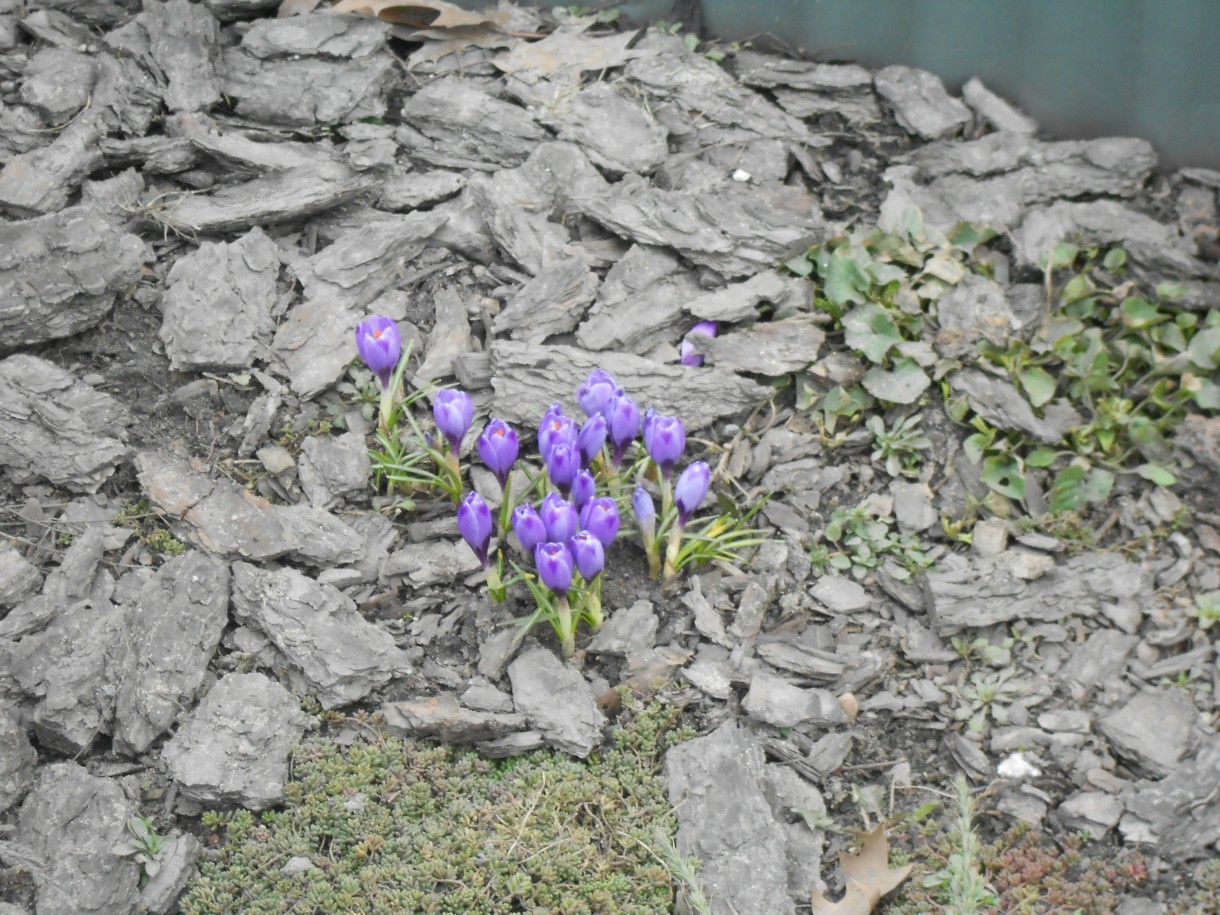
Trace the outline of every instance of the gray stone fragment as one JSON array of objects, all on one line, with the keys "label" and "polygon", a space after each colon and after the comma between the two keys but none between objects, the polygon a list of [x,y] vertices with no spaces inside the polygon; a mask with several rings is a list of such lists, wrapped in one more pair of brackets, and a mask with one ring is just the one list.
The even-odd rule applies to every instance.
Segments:
[{"label": "gray stone fragment", "polygon": [[180,791],[179,810],[198,810],[200,806],[238,806],[258,811],[280,803],[288,773],[288,757],[292,747],[300,741],[308,721],[296,698],[281,685],[258,673],[231,673],[220,679],[161,752]]},{"label": "gray stone fragment", "polygon": [[853,612],[867,608],[872,602],[862,586],[854,580],[839,575],[825,574],[820,577],[809,593],[832,612],[841,613]]},{"label": "gray stone fragment", "polygon": [[893,107],[897,121],[909,131],[927,140],[935,140],[957,132],[970,121],[970,111],[961,101],[949,95],[939,77],[927,71],[906,66],[894,65],[878,71],[874,79],[877,92]]},{"label": "gray stone fragment", "polygon": [[363,58],[373,56],[384,48],[393,26],[381,19],[350,15],[337,15],[326,12],[315,12],[283,18],[263,18],[255,20],[242,37],[241,47],[255,58],[265,59],[315,55],[334,58]]},{"label": "gray stone fragment", "polygon": [[692,262],[712,269],[727,277],[749,276],[788,258],[822,238],[827,228],[816,200],[802,190],[777,183],[748,188],[732,184],[714,187],[702,192],[669,191],[625,181],[609,188],[605,193],[573,200],[573,206],[586,216],[618,234],[639,243],[672,248]]},{"label": "gray stone fragment", "polygon": [[1073,653],[1056,674],[1056,679],[1064,683],[1077,701],[1083,701],[1108,678],[1118,676],[1126,667],[1127,660],[1139,641],[1137,637],[1106,628],[1095,631]]},{"label": "gray stone fragment", "polygon": [[0,607],[9,608],[27,599],[37,592],[42,582],[42,576],[37,567],[23,556],[9,540],[0,541]]},{"label": "gray stone fragment", "polygon": [[93,389],[56,365],[36,357],[18,353],[0,362],[0,461],[13,479],[22,482],[42,478],[75,491],[94,493],[128,455],[125,427],[131,422],[126,408],[111,396]]},{"label": "gray stone fragment", "polygon": [[760,670],[754,674],[742,707],[751,717],[778,727],[791,727],[802,724],[818,727],[831,727],[847,723],[847,717],[835,696],[827,690],[814,688],[802,689],[781,678]]},{"label": "gray stone fragment", "polygon": [[247,20],[267,10],[274,10],[279,4],[278,0],[204,0],[204,4],[219,21],[226,22],[237,20]]},{"label": "gray stone fragment", "polygon": [[407,211],[446,200],[459,194],[467,185],[467,177],[461,173],[439,169],[425,172],[410,172],[384,179],[380,186],[380,195],[377,201],[378,208],[391,211]]},{"label": "gray stone fragment", "polygon": [[111,849],[127,836],[126,822],[135,812],[117,782],[91,775],[77,762],[58,762],[43,767],[28,797],[20,808],[15,842],[28,849],[34,859],[43,862],[42,879],[36,882],[35,915],[96,915],[100,913],[126,913],[135,911],[138,895],[139,866],[129,859],[115,855]]},{"label": "gray stone fragment", "polygon": [[973,77],[963,85],[961,92],[964,101],[997,130],[1032,135],[1037,133],[1038,126],[1035,121],[989,90],[978,77]]},{"label": "gray stone fragment", "polygon": [[777,828],[764,793],[766,782],[763,752],[752,732],[730,720],[709,735],[682,743],[667,751],[665,769],[670,801],[680,822],[675,844],[684,856],[696,856],[703,862],[700,877],[709,898],[717,901],[714,911],[742,915],[784,915],[795,911],[788,895],[784,832]]},{"label": "gray stone fragment", "polygon": [[482,566],[465,542],[429,541],[422,543],[414,543],[389,555],[380,568],[380,576],[386,581],[404,576],[416,587],[451,584],[458,579],[476,573]]},{"label": "gray stone fragment", "polygon": [[747,329],[721,334],[714,338],[704,335],[694,335],[690,338],[696,352],[703,354],[712,365],[739,372],[776,377],[803,370],[816,360],[821,346],[825,339],[825,334],[816,324],[812,314],[798,314],[778,321],[758,323]]},{"label": "gray stone fragment", "polygon": [[1059,819],[1063,827],[1074,832],[1084,831],[1090,834],[1094,840],[1100,840],[1118,824],[1124,809],[1122,801],[1117,797],[1098,791],[1078,791],[1061,802],[1057,808]]},{"label": "gray stone fragment", "polygon": [[600,285],[598,277],[579,260],[556,260],[541,268],[537,275],[523,286],[512,296],[493,322],[494,331],[528,343],[542,343],[549,337],[569,332],[575,329],[595,296]]},{"label": "gray stone fragment", "polygon": [[712,366],[696,373],[681,365],[663,365],[635,354],[610,352],[591,353],[582,348],[558,345],[529,346],[515,341],[495,340],[490,347],[496,415],[518,424],[534,423],[555,400],[556,392],[570,390],[574,379],[584,379],[595,368],[604,368],[640,403],[652,405],[661,413],[681,416],[688,431],[700,429],[720,417],[731,416],[768,399],[768,388]]},{"label": "gray stone fragment", "polygon": [[1124,794],[1123,800],[1129,813],[1123,821],[1125,831],[1129,830],[1128,818],[1138,818],[1141,826],[1150,831],[1159,844],[1158,851],[1181,858],[1195,858],[1212,854],[1212,845],[1220,835],[1220,813],[1212,801],[1220,789],[1220,738],[1213,734],[1208,737],[1198,753],[1179,762],[1165,778],[1142,780],[1130,786]]},{"label": "gray stone fragment", "polygon": [[850,731],[838,731],[825,734],[812,745],[806,760],[807,764],[824,779],[839,770],[850,754],[854,745],[854,739]]},{"label": "gray stone fragment", "polygon": [[811,892],[819,882],[826,836],[822,830],[812,828],[810,821],[825,817],[827,811],[821,793],[789,766],[782,763],[767,763],[765,767],[765,780],[764,791],[773,816],[785,836],[785,853],[788,872],[788,891],[791,898],[803,900],[810,898]]},{"label": "gray stone fragment", "polygon": [[486,680],[480,677],[472,681],[460,697],[462,704],[468,708],[479,711],[505,713],[512,712],[515,708],[511,696],[497,688]]},{"label": "gray stone fragment", "polygon": [[835,652],[803,646],[789,641],[763,638],[757,643],[756,650],[759,658],[771,665],[798,674],[803,677],[833,684],[843,675],[847,668],[845,661],[836,657]]},{"label": "gray stone fragment", "polygon": [[698,294],[700,288],[695,274],[670,251],[650,246],[635,245],[608,271],[596,304],[577,332],[576,341],[589,350],[627,350],[645,354],[661,340],[679,336],[690,322],[683,314],[683,305]]},{"label": "gray stone fragment", "polygon": [[974,554],[985,559],[997,557],[1007,549],[1009,532],[1008,525],[1003,519],[985,519],[977,522],[972,532],[971,550]]},{"label": "gray stone fragment", "polygon": [[652,648],[655,643],[659,622],[651,601],[637,600],[630,607],[609,612],[604,626],[597,634],[587,648],[587,652],[632,656]]},{"label": "gray stone fragment", "polygon": [[1194,726],[1198,713],[1189,699],[1179,690],[1172,688],[1161,689],[1145,687],[1123,706],[1098,720],[1096,730],[1109,740],[1115,753],[1128,761],[1136,772],[1148,777],[1163,777],[1171,773],[1192,744]]},{"label": "gray stone fragment", "polygon": [[547,740],[541,732],[534,730],[516,732],[496,740],[483,742],[476,745],[476,749],[481,756],[490,759],[501,759],[524,755],[544,748],[547,744]]},{"label": "gray stone fragment", "polygon": [[308,126],[351,122],[368,117],[380,117],[386,113],[386,94],[396,71],[396,60],[385,51],[372,56],[337,60],[316,55],[267,59],[257,57],[242,46],[227,49],[223,55],[222,69],[224,94],[236,100],[236,111],[245,117],[278,124]]},{"label": "gray stone fragment", "polygon": [[139,592],[131,610],[130,655],[116,703],[113,733],[116,750],[132,755],[143,753],[157,737],[169,730],[182,710],[191,706],[203,686],[208,664],[215,653],[228,618],[229,574],[225,564],[192,550],[163,564],[154,576]]},{"label": "gray stone fragment", "polygon": [[117,222],[125,221],[137,206],[146,186],[142,175],[134,169],[128,169],[109,178],[96,181],[90,180],[83,182],[81,190],[81,202]]},{"label": "gray stone fragment", "polygon": [[331,565],[353,562],[361,558],[361,538],[349,527],[327,512],[304,505],[275,506],[225,478],[212,479],[181,460],[151,450],[136,457],[137,475],[149,498],[164,512],[175,536],[213,554],[259,561],[288,556],[316,565]]},{"label": "gray stone fragment", "polygon": [[149,256],[146,246],[138,237],[124,232],[94,208],[81,206],[33,219],[0,223],[0,336],[6,349],[70,336],[95,325],[109,312],[122,292],[135,285]]},{"label": "gray stone fragment", "polygon": [[811,285],[803,278],[785,275],[776,270],[766,270],[740,282],[728,284],[714,291],[702,293],[684,304],[685,310],[698,319],[728,322],[757,321],[759,305],[770,302],[776,311],[805,308],[810,301]]},{"label": "gray stone fragment", "polygon": [[15,716],[15,710],[0,706],[0,815],[22,799],[34,779],[38,756],[25,731]]},{"label": "gray stone fragment", "polygon": [[548,744],[565,753],[583,759],[601,742],[606,719],[597,705],[593,691],[588,682],[577,672],[565,666],[552,652],[542,648],[536,648],[522,654],[509,665],[508,672],[517,709],[526,716],[531,724],[545,736]]},{"label": "gray stone fragment", "polygon": [[221,81],[216,71],[219,53],[219,25],[206,6],[183,0],[147,0],[136,20],[148,36],[149,52],[166,81],[162,92],[166,106],[172,111],[206,110],[221,99]]},{"label": "gray stone fragment", "polygon": [[48,124],[57,126],[63,124],[88,103],[97,75],[96,67],[88,55],[60,48],[48,47],[36,52],[26,64],[19,94],[21,101],[39,111]]},{"label": "gray stone fragment", "polygon": [[233,566],[233,614],[236,621],[257,630],[270,639],[288,662],[290,676],[298,674],[306,691],[328,709],[356,702],[410,668],[406,655],[395,646],[392,635],[361,617],[352,600],[333,588],[321,585],[293,569],[265,570],[241,561]]},{"label": "gray stone fragment", "polygon": [[908,531],[922,531],[930,528],[938,522],[938,516],[932,502],[932,492],[926,484],[899,480],[894,480],[890,485],[889,490],[894,502],[894,515],[901,530]]},{"label": "gray stone fragment", "polygon": [[593,163],[612,172],[650,174],[665,161],[668,155],[667,133],[640,102],[606,82],[594,82],[564,101],[564,105],[542,122],[556,129],[561,140],[571,141],[582,147]]},{"label": "gray stone fragment", "polygon": [[417,256],[447,217],[434,213],[421,213],[390,217],[344,232],[334,243],[312,257],[295,263],[292,268],[305,290],[305,301],[293,307],[277,330],[272,345],[288,367],[293,389],[304,397],[312,396],[339,378],[353,357],[351,338],[357,323],[364,317],[363,309],[394,284],[406,262]]},{"label": "gray stone fragment", "polygon": [[302,443],[298,471],[302,487],[313,506],[322,509],[330,508],[345,495],[368,492],[372,470],[368,450],[363,436],[350,431],[336,437],[307,437]]},{"label": "gray stone fragment", "polygon": [[780,106],[790,114],[803,119],[825,113],[835,113],[854,123],[868,123],[880,118],[880,109],[873,91],[873,74],[864,67],[853,64],[827,64],[791,59],[744,50],[734,56],[735,67],[739,81],[747,85],[770,88]]},{"label": "gray stone fragment", "polygon": [[196,863],[202,853],[202,845],[196,837],[189,833],[175,831],[165,837],[165,845],[158,858],[159,870],[140,890],[140,902],[147,910],[155,915],[167,915],[173,908],[189,882],[197,875]]},{"label": "gray stone fragment", "polygon": [[175,371],[210,370],[221,371],[248,367],[263,349],[274,327],[272,312],[277,302],[277,281],[280,264],[279,248],[257,227],[233,243],[204,243],[198,250],[176,260],[167,277],[163,306],[164,318],[160,334]]},{"label": "gray stone fragment", "polygon": [[434,321],[425,352],[423,362],[412,378],[413,384],[420,386],[439,378],[452,376],[454,363],[457,358],[475,347],[471,332],[466,301],[454,287],[440,289],[434,297]]},{"label": "gray stone fragment", "polygon": [[1022,327],[1022,321],[1013,311],[1009,304],[1005,289],[993,280],[973,273],[967,273],[962,281],[948,289],[937,301],[937,319],[939,327],[936,337],[936,346],[944,356],[956,358],[976,355],[981,338],[1001,345]]},{"label": "gray stone fragment", "polygon": [[[418,138],[410,150],[415,154],[440,153],[449,162],[481,165],[516,166],[524,162],[538,145],[551,138],[550,134],[536,123],[524,108],[491,96],[463,80],[447,77],[431,83],[412,95],[403,106],[402,117]],[[400,142],[407,138],[400,134]]]},{"label": "gray stone fragment", "polygon": [[1068,617],[1098,613],[1101,601],[1147,593],[1152,583],[1148,573],[1119,555],[1102,553],[1075,555],[1032,582],[1025,580],[1000,561],[1007,553],[996,559],[966,561],[959,557],[948,557],[927,575],[932,601],[930,615],[938,633],[944,637],[966,628],[984,628],[991,625],[1019,620],[1053,621]]},{"label": "gray stone fragment", "polygon": [[950,384],[954,393],[965,396],[976,413],[999,428],[1024,431],[1043,443],[1056,444],[1083,422],[1081,415],[1068,403],[1061,401],[1052,402],[1044,407],[1042,417],[1036,415],[1029,403],[1013,384],[976,369],[964,369],[950,375]]},{"label": "gray stone fragment", "polygon": [[522,714],[474,711],[461,706],[452,694],[446,693],[435,696],[386,704],[380,707],[390,734],[411,738],[425,738],[438,739],[446,744],[466,745],[497,739],[526,729],[526,716]]}]

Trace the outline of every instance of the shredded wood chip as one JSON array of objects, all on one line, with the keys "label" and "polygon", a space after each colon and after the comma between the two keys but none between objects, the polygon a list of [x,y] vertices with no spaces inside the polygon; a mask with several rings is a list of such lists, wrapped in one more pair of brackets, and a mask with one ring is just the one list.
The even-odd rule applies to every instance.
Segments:
[{"label": "shredded wood chip", "polygon": [[502,13],[474,13],[442,0],[341,0],[330,11],[337,13],[364,13],[393,23],[429,30],[488,26],[497,26],[506,21]]}]

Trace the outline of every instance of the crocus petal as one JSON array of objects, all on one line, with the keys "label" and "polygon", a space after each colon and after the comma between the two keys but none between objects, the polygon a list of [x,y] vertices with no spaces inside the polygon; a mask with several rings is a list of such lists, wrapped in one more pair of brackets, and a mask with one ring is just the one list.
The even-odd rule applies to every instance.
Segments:
[{"label": "crocus petal", "polygon": [[501,419],[492,419],[477,439],[477,447],[481,459],[496,477],[503,489],[506,484],[510,471],[519,453],[519,440],[516,431]]},{"label": "crocus petal", "polygon": [[539,509],[539,514],[545,526],[548,540],[560,542],[566,542],[580,527],[578,514],[574,505],[561,497],[558,493],[552,492],[545,497]]},{"label": "crocus petal", "polygon": [[698,461],[685,468],[675,484],[673,492],[674,503],[678,510],[678,524],[684,526],[697,509],[707,493],[710,480],[710,467],[706,462]]},{"label": "crocus petal", "polygon": [[538,544],[547,540],[545,525],[535,508],[528,504],[517,505],[512,514],[512,525],[523,551],[528,555],[532,556],[535,548]]},{"label": "crocus petal", "polygon": [[588,470],[581,470],[576,475],[571,486],[570,499],[579,511],[585,504],[596,495],[596,480]]},{"label": "crocus petal", "polygon": [[587,502],[580,512],[580,528],[589,532],[601,542],[604,547],[610,547],[619,532],[620,522],[617,505],[612,497],[598,497]]},{"label": "crocus petal", "polygon": [[592,371],[585,382],[580,385],[577,391],[577,399],[583,411],[590,417],[602,413],[609,399],[618,389],[616,382],[610,374],[599,368]]},{"label": "crocus petal", "polygon": [[612,461],[616,467],[621,464],[627,448],[640,432],[640,411],[638,405],[626,395],[620,393],[611,397],[606,406],[606,413],[609,438],[612,444]]},{"label": "crocus petal", "polygon": [[573,570],[573,560],[566,542],[545,542],[537,545],[535,549],[535,567],[543,584],[556,594],[565,595],[571,585]]},{"label": "crocus petal", "polygon": [[699,366],[703,364],[704,358],[701,354],[697,353],[693,344],[690,339],[694,335],[699,334],[714,338],[719,330],[715,321],[704,321],[698,323],[688,331],[681,344],[681,363],[688,366]]},{"label": "crocus petal", "polygon": [[456,389],[444,389],[436,392],[433,404],[433,414],[438,430],[443,434],[455,453],[459,453],[462,440],[473,419],[473,401],[466,392]]},{"label": "crocus petal", "polygon": [[586,581],[590,581],[604,569],[604,548],[601,542],[589,531],[580,531],[570,539],[569,546],[576,568]]},{"label": "crocus petal", "polygon": [[565,496],[569,493],[574,479],[580,468],[579,451],[563,441],[552,446],[546,457],[546,464],[548,475],[558,490]]},{"label": "crocus petal", "polygon": [[377,377],[384,388],[389,386],[390,380],[401,356],[401,339],[397,325],[392,319],[382,316],[371,316],[357,325],[355,333],[356,346],[360,357]]},{"label": "crocus petal", "polygon": [[493,525],[490,509],[480,495],[472,490],[460,503],[457,512],[457,525],[459,532],[470,546],[485,568],[488,564],[488,551]]},{"label": "crocus petal", "polygon": [[667,478],[673,466],[683,455],[685,444],[685,431],[680,419],[671,416],[655,415],[645,429],[645,446],[650,456],[660,469],[662,476]]}]

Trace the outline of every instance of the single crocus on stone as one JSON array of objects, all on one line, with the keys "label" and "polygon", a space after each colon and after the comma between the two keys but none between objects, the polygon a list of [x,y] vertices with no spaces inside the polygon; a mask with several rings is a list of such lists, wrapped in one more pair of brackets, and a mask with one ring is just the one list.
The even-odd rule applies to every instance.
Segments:
[{"label": "single crocus on stone", "polygon": [[647,419],[644,428],[644,437],[645,447],[649,455],[657,465],[663,477],[667,479],[673,467],[682,456],[685,445],[685,433],[682,421],[676,417],[654,414]]},{"label": "single crocus on stone", "polygon": [[490,509],[478,492],[472,491],[459,503],[457,514],[457,526],[460,533],[472,549],[485,569],[488,564],[488,550],[493,527],[493,522]]},{"label": "single crocus on stone", "polygon": [[543,584],[557,595],[564,596],[570,587],[573,573],[573,559],[566,542],[553,541],[537,544],[534,554],[535,567]]},{"label": "single crocus on stone", "polygon": [[575,567],[585,581],[591,581],[604,569],[604,547],[600,540],[587,530],[582,530],[573,536],[568,543]]},{"label": "single crocus on stone", "polygon": [[600,413],[591,417],[581,426],[577,438],[577,445],[584,465],[589,466],[600,452],[608,436],[608,428],[606,418]]},{"label": "single crocus on stone", "polygon": [[458,389],[444,389],[436,392],[433,403],[433,415],[438,429],[448,442],[455,455],[459,453],[462,440],[470,426],[473,419],[473,403],[468,393]]},{"label": "single crocus on stone", "polygon": [[590,500],[581,509],[579,521],[581,529],[589,532],[601,542],[604,547],[609,547],[616,537],[620,526],[620,520],[617,505],[612,497],[599,497]]},{"label": "single crocus on stone", "polygon": [[556,444],[565,443],[572,447],[576,446],[578,435],[578,428],[573,419],[563,414],[560,405],[556,403],[545,414],[539,427],[538,439],[539,453],[545,458]]},{"label": "single crocus on stone", "polygon": [[396,322],[385,316],[371,316],[357,325],[355,332],[356,345],[360,357],[378,378],[383,389],[387,389],[401,355],[401,338]]},{"label": "single crocus on stone", "polygon": [[557,493],[553,491],[545,497],[538,511],[546,530],[548,541],[565,542],[580,529],[579,517],[575,506]]},{"label": "single crocus on stone", "polygon": [[678,525],[684,527],[696,510],[707,493],[710,481],[710,467],[706,462],[697,461],[685,468],[675,484],[673,493],[674,503],[678,511]]},{"label": "single crocus on stone", "polygon": [[532,555],[536,546],[548,539],[545,525],[538,513],[532,505],[527,503],[516,506],[513,510],[511,518],[512,527],[523,550],[527,555]]},{"label": "single crocus on stone", "polygon": [[596,496],[596,480],[588,470],[581,469],[576,475],[573,481],[570,494],[570,499],[579,511],[591,499]]},{"label": "single crocus on stone", "polygon": [[718,330],[716,322],[712,321],[702,321],[693,326],[683,339],[680,349],[682,364],[688,366],[701,366],[704,362],[704,357],[696,351],[694,346],[690,339],[694,335],[699,334],[713,338],[717,336]]},{"label": "single crocus on stone", "polygon": [[621,464],[627,448],[639,433],[641,416],[638,404],[621,392],[613,395],[607,403],[605,412],[608,428],[608,436],[612,446],[612,462],[617,467]]},{"label": "single crocus on stone", "polygon": [[603,413],[610,397],[620,391],[613,377],[604,370],[597,368],[592,371],[585,382],[580,385],[577,390],[577,399],[583,411],[590,417]]},{"label": "single crocus on stone", "polygon": [[569,494],[576,475],[580,468],[580,461],[579,452],[566,442],[558,442],[552,446],[545,459],[548,476],[559,491],[565,497]]},{"label": "single crocus on stone", "polygon": [[477,447],[481,460],[496,477],[502,489],[506,486],[510,471],[519,454],[519,439],[515,430],[503,420],[493,418],[484,429],[477,440]]}]

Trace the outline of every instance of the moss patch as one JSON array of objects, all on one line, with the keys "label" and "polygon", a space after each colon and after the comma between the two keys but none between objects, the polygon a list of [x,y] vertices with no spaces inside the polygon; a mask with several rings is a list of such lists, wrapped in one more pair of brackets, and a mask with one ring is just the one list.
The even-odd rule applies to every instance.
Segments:
[{"label": "moss patch", "polygon": [[243,811],[230,817],[210,815],[204,823],[215,831],[197,876],[181,900],[182,914],[334,912],[502,913],[533,911],[564,913],[659,913],[672,911],[673,885],[670,873],[652,854],[658,825],[672,839],[676,826],[659,771],[663,750],[686,734],[676,728],[679,711],[655,703],[643,708],[616,732],[612,747],[584,762],[546,751],[504,761],[384,736],[345,748],[322,736],[304,743],[293,755],[293,779],[285,788],[285,807],[254,817]]}]

